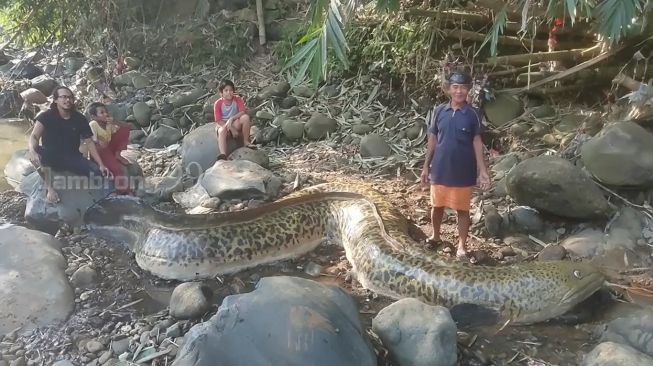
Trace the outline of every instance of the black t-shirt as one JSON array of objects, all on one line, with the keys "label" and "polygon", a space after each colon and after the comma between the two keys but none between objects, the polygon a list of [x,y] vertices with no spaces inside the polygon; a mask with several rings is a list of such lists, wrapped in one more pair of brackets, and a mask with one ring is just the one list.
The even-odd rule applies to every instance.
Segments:
[{"label": "black t-shirt", "polygon": [[47,110],[36,117],[36,120],[43,124],[44,128],[42,139],[42,145],[44,150],[54,153],[72,153],[79,152],[80,140],[90,138],[94,135],[91,130],[88,121],[84,115],[76,111],[72,112],[71,117],[67,119],[62,118],[56,110]]}]

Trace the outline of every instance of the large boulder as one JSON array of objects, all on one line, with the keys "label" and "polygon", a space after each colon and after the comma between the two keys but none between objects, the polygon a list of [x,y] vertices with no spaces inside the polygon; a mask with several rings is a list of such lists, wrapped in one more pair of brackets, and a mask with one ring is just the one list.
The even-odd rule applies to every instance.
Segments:
[{"label": "large boulder", "polygon": [[24,178],[34,172],[35,168],[29,159],[29,151],[26,149],[21,149],[14,152],[4,168],[4,174],[7,181],[14,189],[17,189],[20,185]]},{"label": "large boulder", "polygon": [[204,197],[204,192],[210,197],[217,197],[221,199],[269,199],[277,196],[280,190],[282,183],[281,179],[269,171],[257,164],[247,160],[221,160],[216,162],[214,166],[209,169],[200,176],[196,184],[197,188],[191,188],[188,193],[173,194],[174,200],[181,204],[188,200],[188,195],[196,196],[196,192],[200,192],[200,196]]},{"label": "large boulder", "polygon": [[519,204],[529,206],[558,216],[576,219],[606,218],[610,211],[610,206],[599,188],[586,174],[566,160],[552,156],[539,156],[522,161],[508,173],[506,182],[508,194]]},{"label": "large boulder", "polygon": [[180,130],[176,128],[161,124],[158,128],[148,135],[143,146],[146,148],[163,148],[176,143],[182,138],[182,134]]},{"label": "large boulder", "polygon": [[48,102],[47,97],[39,90],[35,88],[30,88],[21,92],[20,95],[24,102],[29,105],[34,104],[44,104]]},{"label": "large boulder", "polygon": [[365,336],[365,331],[361,324],[355,302],[345,291],[337,287],[324,285],[310,280],[292,277],[267,277],[261,279],[253,292],[226,297],[217,312],[209,321],[196,325],[187,333],[183,347],[179,351],[173,366],[212,366],[217,364],[258,366],[269,365],[300,366],[310,365],[315,366],[372,366],[377,364],[375,354]]},{"label": "large boulder", "polygon": [[579,366],[624,366],[629,365],[636,366],[653,366],[653,358],[650,357],[626,345],[610,342],[603,342],[595,347],[591,352],[584,356]]},{"label": "large boulder", "polygon": [[60,244],[58,240],[47,234],[31,230],[18,226],[5,225],[0,228],[0,336],[21,327],[25,330],[39,326],[46,326],[65,319],[74,307],[74,293],[64,272],[67,265],[66,261],[60,252]]},{"label": "large boulder", "polygon": [[[184,137],[180,151],[184,171],[191,175],[196,177],[209,168],[216,162],[219,151],[218,152],[216,124],[210,123],[202,126],[190,132]],[[239,147],[239,143],[232,139],[229,139],[228,154],[232,152]]]},{"label": "large boulder", "polygon": [[374,332],[378,334],[385,347],[389,349],[391,355],[397,366],[454,366],[457,362],[457,328],[448,310],[444,307],[427,305],[415,299],[407,298],[400,300],[381,310],[373,320],[372,325]]},{"label": "large boulder", "polygon": [[496,127],[500,127],[520,116],[523,112],[523,106],[520,100],[507,94],[498,94],[496,98],[486,103],[483,108],[488,121]]},{"label": "large boulder", "polygon": [[614,319],[608,323],[601,337],[602,342],[610,341],[627,345],[652,357],[653,357],[653,309],[641,309],[643,310],[635,311],[626,316]]},{"label": "large boulder", "polygon": [[[18,188],[19,191],[27,195],[28,199],[25,212],[25,219],[36,229],[53,234],[64,224],[73,227],[77,227],[83,225],[83,215],[90,206],[109,195],[114,190],[112,182],[105,178],[98,176],[90,178],[53,170],[52,184],[59,196],[61,202],[51,203],[46,198],[46,186],[40,175],[36,171],[25,177]],[[142,170],[134,161],[127,168],[127,173],[134,189],[138,189],[142,182]]]},{"label": "large boulder", "polygon": [[632,122],[624,122],[615,124],[606,128],[582,146],[581,152],[582,162],[591,174],[604,183],[617,186],[648,186],[653,185],[653,134],[636,123]]},{"label": "large boulder", "polygon": [[50,96],[57,85],[57,83],[51,76],[47,75],[40,75],[30,81],[32,87],[37,89],[47,96]]}]

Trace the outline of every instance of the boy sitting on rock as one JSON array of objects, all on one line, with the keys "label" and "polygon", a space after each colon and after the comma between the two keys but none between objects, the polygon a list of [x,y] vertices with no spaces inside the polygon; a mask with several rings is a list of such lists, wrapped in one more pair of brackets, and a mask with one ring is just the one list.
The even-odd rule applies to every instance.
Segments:
[{"label": "boy sitting on rock", "polygon": [[104,104],[99,102],[94,102],[89,105],[88,112],[92,119],[89,124],[93,134],[92,138],[96,145],[96,148],[102,160],[114,177],[114,187],[118,193],[125,194],[130,192],[128,178],[125,172],[126,166],[130,164],[128,160],[121,156],[121,152],[127,148],[129,137],[130,127],[126,123],[114,121]]},{"label": "boy sitting on rock", "polygon": [[214,103],[214,119],[217,124],[218,146],[219,151],[218,160],[226,159],[228,150],[228,145],[227,140],[229,136],[235,139],[242,138],[242,145],[251,148],[256,148],[250,141],[250,130],[251,126],[250,119],[246,112],[244,102],[242,98],[235,94],[235,87],[232,81],[228,80],[222,80],[218,88],[221,97]]}]

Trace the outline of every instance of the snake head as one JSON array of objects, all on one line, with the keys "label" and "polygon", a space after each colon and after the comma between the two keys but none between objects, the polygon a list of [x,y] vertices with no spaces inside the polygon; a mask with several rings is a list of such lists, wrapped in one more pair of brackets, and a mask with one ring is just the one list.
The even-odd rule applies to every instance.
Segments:
[{"label": "snake head", "polygon": [[565,262],[565,267],[562,272],[564,281],[567,285],[567,290],[561,299],[561,303],[574,305],[587,298],[603,286],[606,279],[604,274],[596,267],[588,263],[576,262]]}]

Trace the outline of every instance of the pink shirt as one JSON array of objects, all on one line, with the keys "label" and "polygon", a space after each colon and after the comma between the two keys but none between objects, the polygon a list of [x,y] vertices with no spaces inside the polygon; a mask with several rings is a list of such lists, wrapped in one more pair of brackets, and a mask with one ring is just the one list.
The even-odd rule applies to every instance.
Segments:
[{"label": "pink shirt", "polygon": [[225,123],[229,118],[238,113],[245,111],[245,105],[243,100],[240,96],[234,95],[231,104],[227,105],[224,99],[220,98],[215,102],[214,107],[214,118],[215,122],[221,125]]}]

